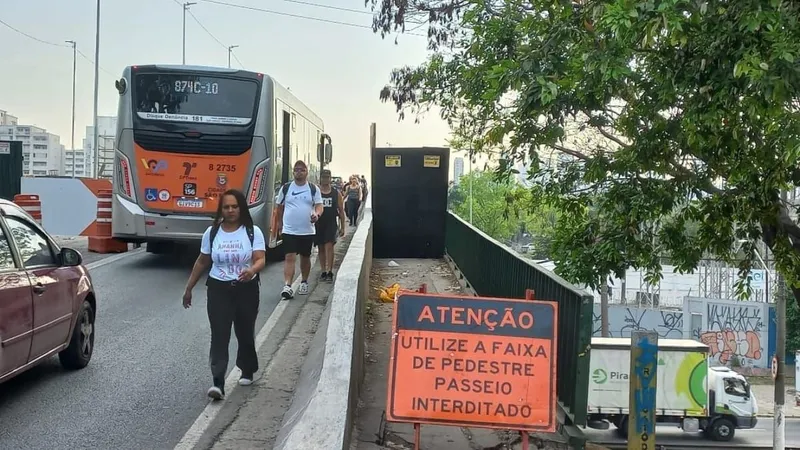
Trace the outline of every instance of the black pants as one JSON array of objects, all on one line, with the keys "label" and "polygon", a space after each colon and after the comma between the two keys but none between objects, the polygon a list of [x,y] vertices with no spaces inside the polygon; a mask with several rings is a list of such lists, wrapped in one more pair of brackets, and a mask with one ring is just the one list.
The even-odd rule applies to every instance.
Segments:
[{"label": "black pants", "polygon": [[358,214],[360,205],[359,199],[354,199],[350,198],[352,199],[347,199],[346,204],[346,212],[349,222],[351,226],[355,226],[357,223]]},{"label": "black pants", "polygon": [[238,347],[236,364],[245,375],[251,375],[258,370],[258,359],[255,346],[255,324],[259,308],[259,282],[255,280],[247,283],[238,283],[224,282],[208,277],[207,284],[207,309],[211,332],[211,341],[209,357],[210,366],[215,386],[223,387],[228,364],[229,354],[228,350],[230,341],[232,324],[238,341]]}]

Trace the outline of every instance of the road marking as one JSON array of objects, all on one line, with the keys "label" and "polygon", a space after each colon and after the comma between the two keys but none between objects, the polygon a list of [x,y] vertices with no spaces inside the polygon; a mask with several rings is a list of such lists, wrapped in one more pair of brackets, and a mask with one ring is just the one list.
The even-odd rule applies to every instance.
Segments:
[{"label": "road marking", "polygon": [[[176,450],[190,450],[194,448],[200,440],[205,432],[211,425],[225,404],[225,401],[213,401],[209,400],[204,410],[174,448]],[[268,319],[255,338],[256,351],[260,351],[267,338],[280,319],[285,310],[290,302],[295,301],[295,299],[285,300],[281,298]],[[235,366],[225,380],[225,386],[226,398],[229,398],[234,389],[238,386],[238,378],[240,375],[240,370]],[[296,292],[301,282],[301,275],[298,275],[292,285],[292,289]],[[318,255],[314,253],[311,258],[311,266],[313,270]],[[262,370],[267,371],[268,364]]]},{"label": "road marking", "polygon": [[86,267],[89,271],[118,261],[133,255],[141,253],[145,250],[143,246],[142,248],[131,250],[127,252],[104,258],[100,260],[87,264]]}]

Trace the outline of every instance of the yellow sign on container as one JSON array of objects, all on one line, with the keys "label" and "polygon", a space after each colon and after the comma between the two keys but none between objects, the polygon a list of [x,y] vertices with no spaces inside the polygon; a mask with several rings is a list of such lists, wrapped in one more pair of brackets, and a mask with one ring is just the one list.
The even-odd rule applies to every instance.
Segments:
[{"label": "yellow sign on container", "polygon": [[436,168],[440,167],[440,156],[436,155],[425,155],[424,158],[424,167],[427,167]]},{"label": "yellow sign on container", "polygon": [[401,167],[401,155],[386,155],[385,158],[385,167]]}]

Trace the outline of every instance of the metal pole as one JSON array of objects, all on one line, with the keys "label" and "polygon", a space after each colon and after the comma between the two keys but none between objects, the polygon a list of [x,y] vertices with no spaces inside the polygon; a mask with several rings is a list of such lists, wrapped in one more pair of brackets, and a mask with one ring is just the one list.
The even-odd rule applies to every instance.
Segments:
[{"label": "metal pole", "polygon": [[95,157],[94,156],[95,178],[98,176],[97,171],[99,160],[99,155],[97,142],[98,140],[98,111],[99,89],[99,57],[100,35],[100,8],[101,0],[97,0],[96,5],[96,31],[95,48],[94,81],[93,133],[93,141]]},{"label": "metal pole", "polygon": [[183,10],[182,43],[182,64],[185,65],[186,63],[186,14],[189,9],[189,7],[196,4],[196,2],[185,2],[183,5]]},{"label": "metal pole", "polygon": [[[787,291],[783,276],[779,273],[778,294],[776,297],[776,336],[776,354],[773,359],[772,363],[778,367],[773,367],[773,373],[775,374],[774,395],[773,445],[773,449],[778,450],[785,450],[785,373],[786,337],[786,315]],[[785,204],[787,197],[785,189],[781,194],[781,203]]]},{"label": "metal pole", "polygon": [[77,55],[76,42],[71,40],[65,41],[71,44],[73,49],[73,63],[72,86],[72,113],[71,136],[72,164],[71,177],[75,179],[75,170],[76,172],[75,164],[76,160],[75,143],[75,121],[76,99],[76,57]]},{"label": "metal pole", "polygon": [[236,45],[233,45],[228,47],[228,68],[231,68],[231,58],[232,50],[240,46]]},{"label": "metal pole", "polygon": [[473,156],[472,149],[470,149],[469,154],[469,175],[470,173],[469,182],[469,223],[472,224],[473,222],[473,183],[472,162]]}]

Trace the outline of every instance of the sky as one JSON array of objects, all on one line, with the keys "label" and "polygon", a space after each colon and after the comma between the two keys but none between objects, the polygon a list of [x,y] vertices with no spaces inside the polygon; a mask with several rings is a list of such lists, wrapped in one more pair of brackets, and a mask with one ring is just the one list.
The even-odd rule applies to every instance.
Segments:
[{"label": "sky", "polygon": [[[416,125],[412,117],[398,123],[394,105],[382,103],[378,97],[393,68],[423,63],[427,55],[425,36],[401,35],[396,45],[394,36],[383,39],[371,30],[372,15],[361,0],[195,0],[186,19],[186,64],[227,66],[227,46],[237,45],[231,65],[271,75],[322,117],[335,149],[331,167],[335,174],[364,173],[369,177],[369,124],[377,123],[377,146],[446,146],[450,128],[435,114],[428,114]],[[4,0],[0,20],[35,39],[0,25],[0,108],[19,118],[21,124],[38,125],[59,136],[65,147],[71,148],[72,48],[64,40],[76,40],[78,49],[77,68],[75,145],[79,148],[87,126],[92,125],[96,0]],[[182,7],[179,0],[101,0],[99,115],[116,115],[118,95],[113,84],[127,65],[182,62]],[[230,6],[239,5],[273,11],[269,13]]]}]

